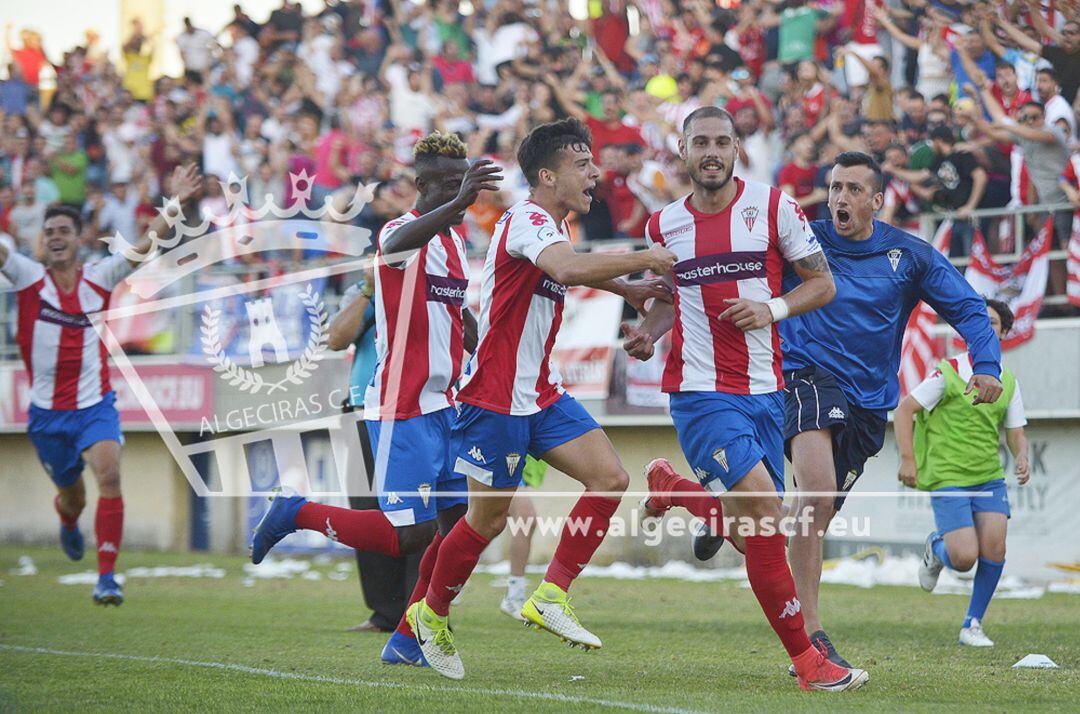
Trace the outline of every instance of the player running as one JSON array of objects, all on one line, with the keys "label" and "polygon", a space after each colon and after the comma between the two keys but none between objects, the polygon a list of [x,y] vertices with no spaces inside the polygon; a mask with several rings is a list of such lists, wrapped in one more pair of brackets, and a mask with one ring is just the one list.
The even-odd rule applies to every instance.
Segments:
[{"label": "player running", "polygon": [[[835,292],[829,266],[796,201],[772,186],[731,176],[740,146],[731,115],[718,107],[702,107],[685,118],[679,147],[693,184],[693,192],[650,216],[645,234],[649,245],[669,247],[679,259],[673,271],[674,305],[655,304],[639,327],[625,326],[627,352],[640,359],[651,358],[655,341],[674,327],[661,389],[669,394],[670,410],[681,446],[700,483],[679,478],[666,462],[650,464],[648,508],[657,516],[673,505],[682,505],[699,516],[723,518],[724,513],[754,527],[743,539],[749,583],[767,618],[788,653],[803,689],[838,691],[859,688],[868,678],[864,671],[837,666],[812,645],[804,629],[799,601],[785,556],[785,536],[778,531],[784,490],[782,426],[784,377],[781,372],[781,347],[775,323],[827,304]],[[802,282],[781,296],[783,264],[790,264]],[[715,495],[726,491],[733,495],[722,508]]]},{"label": "player running", "polygon": [[570,119],[533,128],[518,149],[518,162],[531,187],[530,198],[516,203],[500,218],[487,254],[481,286],[480,337],[478,347],[466,369],[458,399],[461,406],[453,427],[450,456],[454,473],[468,477],[469,511],[443,540],[425,598],[405,612],[428,663],[442,675],[460,680],[465,672],[448,623],[450,601],[464,586],[484,549],[505,527],[509,506],[521,482],[526,453],[534,455],[583,484],[586,490],[571,511],[544,581],[524,604],[521,615],[531,623],[585,649],[601,647],[600,639],[581,625],[566,592],[600,544],[629,479],[605,433],[583,407],[563,390],[557,370],[551,364],[551,351],[560,327],[566,286],[590,285],[625,296],[636,307],[660,291],[647,285],[630,286],[614,278],[642,270],[666,273],[675,261],[672,253],[662,246],[627,254],[577,254],[571,246],[566,219],[569,212],[587,213],[600,173],[593,160],[589,130],[577,120]]},{"label": "player running", "polygon": [[[476,345],[476,322],[464,304],[469,277],[465,240],[456,228],[482,191],[497,191],[501,170],[489,160],[467,161],[465,145],[455,136],[436,132],[418,141],[413,150],[418,198],[414,210],[387,223],[379,233],[375,262],[376,370],[364,396],[364,416],[375,455],[376,484],[380,510],[355,510],[318,504],[296,495],[277,494],[254,533],[251,556],[257,565],[279,540],[298,529],[315,530],[357,550],[378,552],[393,556],[424,551],[411,603],[426,591],[436,554],[445,535],[466,510],[466,480],[449,469],[447,447],[454,414],[452,392],[465,357]],[[424,665],[423,656],[404,616],[381,653],[384,663]]]},{"label": "player running", "polygon": [[[100,491],[94,520],[99,576],[92,593],[93,602],[103,605],[121,605],[124,592],[113,576],[122,538],[124,506],[120,485],[120,461],[123,438],[113,389],[110,384],[106,349],[87,316],[108,309],[112,289],[140,263],[119,253],[82,265],[77,258],[82,225],[80,213],[68,207],[47,208],[43,224],[42,263],[0,246],[0,272],[12,282],[17,295],[18,325],[17,341],[31,384],[28,433],[44,468],[58,489],[53,504],[61,522],[60,541],[64,553],[75,562],[84,556],[84,539],[77,522],[87,502],[82,472],[88,462]],[[177,168],[171,177],[171,189],[182,203],[202,186],[195,165]],[[170,230],[164,216],[157,216],[148,230],[163,236]],[[134,242],[133,249],[143,255],[153,244],[148,235]]]},{"label": "player running", "polygon": [[[1016,462],[1015,471],[1020,485],[1026,484],[1030,476],[1027,441],[1023,428],[1026,422],[1019,385],[1011,370],[1002,369],[1003,397],[993,404],[974,407],[966,385],[972,374],[972,358],[967,353],[942,361],[935,372],[915,388],[894,411],[895,430],[901,461],[898,479],[907,486],[930,492],[937,530],[928,536],[918,580],[925,591],[933,591],[943,566],[965,573],[978,563],[971,598],[959,638],[959,644],[988,648],[994,644],[985,634],[981,622],[1003,571],[1007,526],[1010,510],[999,450],[999,428],[1005,427],[1006,443]],[[986,299],[988,316],[999,338],[1003,340],[1013,325],[1013,313],[1004,302]]]}]

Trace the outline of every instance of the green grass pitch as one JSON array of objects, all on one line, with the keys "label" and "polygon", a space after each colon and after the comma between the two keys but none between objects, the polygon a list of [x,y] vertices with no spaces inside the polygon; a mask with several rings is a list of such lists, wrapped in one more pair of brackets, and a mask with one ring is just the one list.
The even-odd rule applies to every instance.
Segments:
[{"label": "green grass pitch", "polygon": [[[870,671],[871,681],[857,693],[803,693],[786,673],[787,660],[750,591],[734,583],[689,583],[666,580],[627,581],[582,577],[571,591],[584,624],[604,639],[601,652],[570,650],[551,635],[529,631],[497,610],[501,593],[490,576],[476,575],[452,615],[467,679],[454,683],[424,669],[384,666],[377,660],[385,636],[344,632],[366,617],[354,570],[346,580],[259,580],[245,586],[242,558],[123,551],[119,567],[213,563],[227,571],[222,579],[128,578],[123,607],[105,609],[91,605],[89,585],[58,585],[57,576],[93,567],[92,550],[84,563],[70,564],[56,548],[0,547],[0,711],[119,711],[139,710],[438,712],[708,711],[859,710],[1075,710],[1080,699],[1080,598],[1050,594],[1039,600],[994,600],[986,617],[987,632],[998,645],[988,650],[963,649],[955,643],[967,598],[926,595],[916,588],[824,586],[828,630],[844,655]],[[1047,654],[1061,666],[1056,670],[1012,670],[1011,664],[1031,652]],[[21,554],[32,556],[40,572],[29,577],[9,574]],[[337,562],[312,567],[326,575]]]}]

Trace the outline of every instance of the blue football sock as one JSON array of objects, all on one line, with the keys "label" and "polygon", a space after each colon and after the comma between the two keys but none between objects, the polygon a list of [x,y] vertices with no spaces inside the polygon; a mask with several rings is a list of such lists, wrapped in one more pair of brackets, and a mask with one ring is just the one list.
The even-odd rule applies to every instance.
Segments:
[{"label": "blue football sock", "polygon": [[955,569],[950,560],[946,546],[942,537],[940,534],[935,534],[935,537],[932,543],[932,548],[935,555],[945,566],[951,569]]},{"label": "blue football sock", "polygon": [[976,618],[981,621],[995,591],[1003,570],[1004,561],[996,562],[980,557],[974,579],[973,590],[966,618],[963,627],[968,627],[972,618]]}]

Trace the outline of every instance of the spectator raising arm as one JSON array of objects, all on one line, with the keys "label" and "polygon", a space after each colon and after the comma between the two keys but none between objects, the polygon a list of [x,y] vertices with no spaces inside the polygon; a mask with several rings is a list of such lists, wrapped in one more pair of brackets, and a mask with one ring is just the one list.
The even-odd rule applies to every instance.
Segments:
[{"label": "spectator raising arm", "polygon": [[[1026,34],[1004,17],[998,16],[996,20],[998,25],[1020,49],[1039,54],[1041,50],[1040,43]],[[1032,14],[1038,14],[1037,12]]]}]

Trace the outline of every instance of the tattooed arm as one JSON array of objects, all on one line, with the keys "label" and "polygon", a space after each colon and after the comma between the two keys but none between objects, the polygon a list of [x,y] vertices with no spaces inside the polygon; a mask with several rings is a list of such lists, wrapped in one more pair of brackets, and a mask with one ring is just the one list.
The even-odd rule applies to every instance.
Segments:
[{"label": "tattooed arm", "polygon": [[[765,327],[778,320],[802,314],[818,308],[830,302],[835,294],[835,287],[830,268],[823,252],[818,251],[792,262],[793,267],[802,282],[791,291],[767,303],[740,298],[724,300],[730,306],[719,316],[721,320],[730,319],[737,327],[745,332]],[[769,305],[777,300],[782,300],[779,314],[776,306]]]}]

